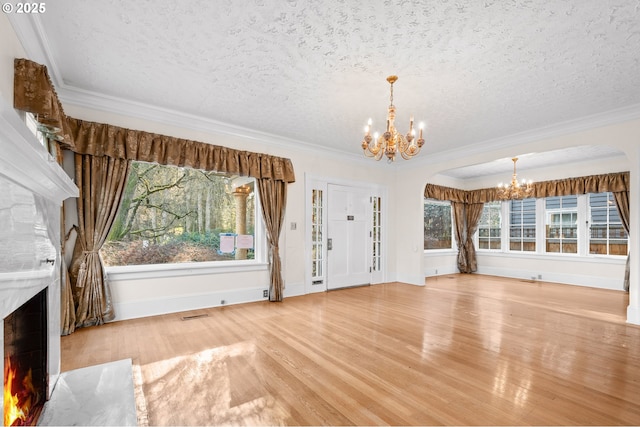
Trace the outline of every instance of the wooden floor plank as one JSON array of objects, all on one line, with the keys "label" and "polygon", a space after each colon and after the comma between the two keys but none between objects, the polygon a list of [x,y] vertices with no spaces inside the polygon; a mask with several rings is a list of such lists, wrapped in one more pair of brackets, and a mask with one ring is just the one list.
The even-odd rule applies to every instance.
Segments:
[{"label": "wooden floor plank", "polygon": [[[166,370],[166,363],[184,360],[204,352],[219,351],[216,361],[216,385],[225,389],[213,391],[202,385],[203,398],[223,400],[224,406],[204,424],[380,425],[640,425],[640,327],[625,323],[628,293],[480,275],[457,275],[428,278],[424,287],[395,283],[341,290],[286,299],[283,303],[258,302],[119,322],[83,329],[62,339],[62,371],[128,358],[142,368]],[[176,402],[165,401],[174,422],[190,424]],[[181,317],[202,314],[207,316],[185,320]],[[162,425],[150,412],[149,419]]]}]

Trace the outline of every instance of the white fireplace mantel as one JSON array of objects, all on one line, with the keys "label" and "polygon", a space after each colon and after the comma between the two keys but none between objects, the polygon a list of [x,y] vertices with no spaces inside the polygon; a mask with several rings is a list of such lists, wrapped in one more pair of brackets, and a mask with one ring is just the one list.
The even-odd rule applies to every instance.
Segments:
[{"label": "white fireplace mantel", "polygon": [[0,96],[0,174],[17,183],[29,190],[53,202],[60,204],[68,197],[78,197],[78,188],[26,126],[16,111],[4,98]]}]

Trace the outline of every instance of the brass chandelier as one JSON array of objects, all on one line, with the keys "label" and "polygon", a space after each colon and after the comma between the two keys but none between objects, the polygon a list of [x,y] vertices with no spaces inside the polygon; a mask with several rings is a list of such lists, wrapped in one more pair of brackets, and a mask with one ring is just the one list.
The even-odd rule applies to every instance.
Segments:
[{"label": "brass chandelier", "polygon": [[389,163],[394,162],[397,151],[399,152],[403,159],[407,160],[417,155],[424,144],[423,133],[423,126],[421,123],[418,140],[415,139],[415,134],[413,116],[411,116],[409,130],[406,136],[399,133],[396,129],[394,123],[396,114],[396,110],[393,104],[393,84],[398,80],[397,76],[393,75],[386,78],[390,85],[390,104],[388,108],[386,131],[380,137],[376,132],[372,137],[371,132],[372,121],[370,118],[365,128],[365,135],[361,145],[365,156],[373,158],[378,161],[386,155]]},{"label": "brass chandelier", "polygon": [[523,199],[528,198],[533,196],[533,183],[531,180],[527,181],[524,179],[519,183],[517,179],[516,167],[517,157],[512,158],[513,164],[513,172],[510,184],[506,185],[502,183],[498,184],[497,192],[497,196],[500,200]]}]

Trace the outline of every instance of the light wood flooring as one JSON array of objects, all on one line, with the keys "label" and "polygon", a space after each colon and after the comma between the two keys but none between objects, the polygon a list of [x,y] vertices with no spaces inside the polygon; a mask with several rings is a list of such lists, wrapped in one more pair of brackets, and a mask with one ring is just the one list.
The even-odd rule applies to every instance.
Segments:
[{"label": "light wood flooring", "polygon": [[[200,422],[207,424],[367,425],[640,425],[640,327],[625,323],[628,294],[621,292],[475,275],[442,276],[427,279],[425,288],[395,283],[348,289],[285,299],[282,303],[259,302],[118,322],[82,329],[62,339],[62,371],[128,358],[144,370],[172,360],[174,370],[192,354],[226,354],[217,362],[216,381],[198,385],[198,393],[217,409],[216,416]],[[173,399],[154,395],[154,385],[144,385],[145,397],[163,401],[174,417],[160,420],[149,407],[150,424],[192,424],[182,405]],[[207,314],[209,316],[182,321],[183,315]]]}]

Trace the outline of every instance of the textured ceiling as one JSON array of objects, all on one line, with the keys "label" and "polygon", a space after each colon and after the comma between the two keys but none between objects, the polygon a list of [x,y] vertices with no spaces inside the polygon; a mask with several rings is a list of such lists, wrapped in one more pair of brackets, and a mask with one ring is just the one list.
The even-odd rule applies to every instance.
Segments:
[{"label": "textured ceiling", "polygon": [[425,152],[442,152],[610,111],[640,105],[640,0],[485,0],[429,1],[407,0],[245,0],[179,1],[58,0],[47,3],[47,12],[35,17],[48,57],[63,96],[66,88],[168,109],[279,136],[304,143],[323,144],[348,153],[359,153],[363,127],[370,116],[381,130],[389,100],[388,74],[400,76],[393,93],[399,131],[406,132],[410,113],[427,124]]}]

